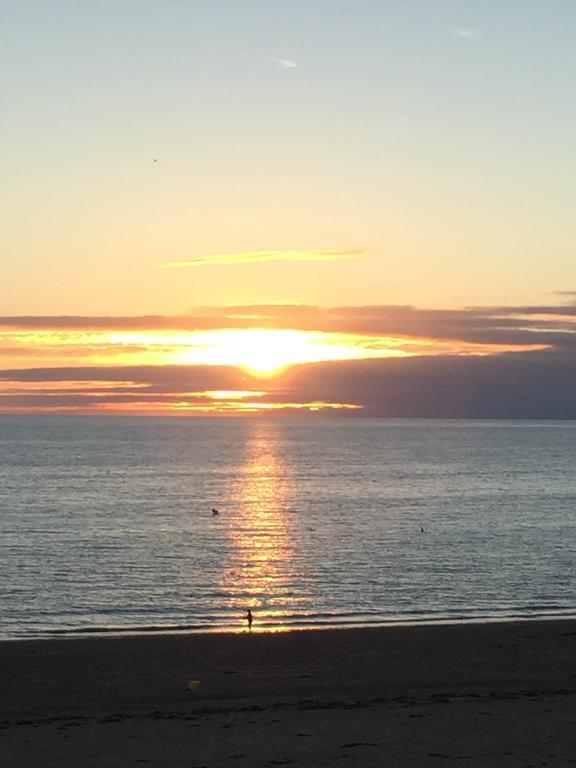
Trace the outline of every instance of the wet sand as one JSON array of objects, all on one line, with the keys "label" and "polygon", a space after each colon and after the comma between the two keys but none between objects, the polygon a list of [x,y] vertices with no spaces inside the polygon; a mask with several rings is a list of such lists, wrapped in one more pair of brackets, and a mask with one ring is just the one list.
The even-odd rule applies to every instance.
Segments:
[{"label": "wet sand", "polygon": [[[299,632],[289,633],[70,639],[0,643],[0,762],[3,768],[37,768],[95,766],[106,768],[145,767],[296,766],[457,766],[576,766],[576,620]],[[201,681],[194,691],[187,687],[191,680]]]}]

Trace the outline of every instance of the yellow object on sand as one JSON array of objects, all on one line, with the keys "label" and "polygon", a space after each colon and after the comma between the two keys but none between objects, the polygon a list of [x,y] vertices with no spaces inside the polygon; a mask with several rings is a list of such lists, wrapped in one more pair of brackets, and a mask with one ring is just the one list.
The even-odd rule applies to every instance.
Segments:
[{"label": "yellow object on sand", "polygon": [[199,680],[192,680],[188,682],[187,687],[190,690],[198,690],[201,686],[201,681]]}]

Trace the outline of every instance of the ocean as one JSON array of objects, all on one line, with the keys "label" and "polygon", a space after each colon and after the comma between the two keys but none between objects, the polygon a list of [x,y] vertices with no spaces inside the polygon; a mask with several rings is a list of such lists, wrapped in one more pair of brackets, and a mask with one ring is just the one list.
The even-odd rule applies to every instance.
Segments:
[{"label": "ocean", "polygon": [[576,422],[547,422],[382,420],[355,418],[220,418],[0,415],[0,638],[21,638],[102,633],[234,630],[244,626],[245,610],[252,609],[255,629],[363,626],[385,624],[576,616]]}]

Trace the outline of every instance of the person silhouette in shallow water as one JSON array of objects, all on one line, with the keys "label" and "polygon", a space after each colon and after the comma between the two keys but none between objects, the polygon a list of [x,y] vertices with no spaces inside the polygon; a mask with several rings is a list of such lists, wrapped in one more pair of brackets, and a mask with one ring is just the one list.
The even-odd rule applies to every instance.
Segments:
[{"label": "person silhouette in shallow water", "polygon": [[253,617],[250,609],[248,609],[247,612],[246,617],[248,625],[249,632],[253,631],[252,630]]}]

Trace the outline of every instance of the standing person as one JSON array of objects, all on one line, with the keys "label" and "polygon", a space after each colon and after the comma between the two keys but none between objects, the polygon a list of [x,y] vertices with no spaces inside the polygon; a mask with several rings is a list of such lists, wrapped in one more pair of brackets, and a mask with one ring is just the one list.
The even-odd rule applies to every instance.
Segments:
[{"label": "standing person", "polygon": [[247,611],[246,617],[248,625],[249,631],[250,633],[252,630],[253,616],[251,611],[249,608]]}]

